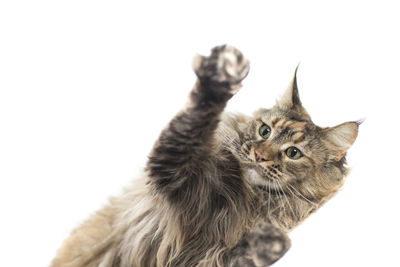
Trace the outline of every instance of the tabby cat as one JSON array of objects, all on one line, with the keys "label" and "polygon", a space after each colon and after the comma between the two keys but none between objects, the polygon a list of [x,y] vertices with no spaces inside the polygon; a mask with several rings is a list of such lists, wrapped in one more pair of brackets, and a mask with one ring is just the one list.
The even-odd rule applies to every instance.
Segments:
[{"label": "tabby cat", "polygon": [[185,107],[162,132],[149,157],[143,177],[134,181],[133,185],[122,196],[110,199],[110,203],[74,230],[59,250],[51,266],[56,267],[109,267],[220,266],[268,266],[280,258],[291,246],[286,233],[301,222],[335,194],[342,185],[346,174],[346,152],[356,139],[359,123],[350,121],[331,128],[322,128],[315,125],[299,99],[296,76],[282,98],[270,109],[260,109],[251,117],[238,114],[223,114],[228,100],[238,91],[249,70],[249,63],[237,49],[226,45],[213,48],[209,57],[195,56],[193,67],[198,78]]}]

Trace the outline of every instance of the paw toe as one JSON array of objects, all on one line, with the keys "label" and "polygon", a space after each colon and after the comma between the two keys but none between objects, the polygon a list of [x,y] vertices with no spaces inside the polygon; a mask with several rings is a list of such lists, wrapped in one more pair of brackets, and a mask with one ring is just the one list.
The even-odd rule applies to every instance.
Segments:
[{"label": "paw toe", "polygon": [[232,46],[223,45],[213,48],[210,57],[196,56],[193,62],[193,67],[198,77],[202,79],[209,79],[215,82],[222,83],[226,82],[232,85],[238,84],[247,76],[249,69],[249,62],[244,57],[240,51]]}]

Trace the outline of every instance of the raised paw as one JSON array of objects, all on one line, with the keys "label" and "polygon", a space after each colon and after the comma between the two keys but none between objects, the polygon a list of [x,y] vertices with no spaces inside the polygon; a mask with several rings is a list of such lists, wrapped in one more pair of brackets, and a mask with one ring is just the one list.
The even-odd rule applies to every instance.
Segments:
[{"label": "raised paw", "polygon": [[286,234],[269,223],[263,222],[256,227],[252,232],[245,236],[245,237],[241,244],[233,251],[231,265],[229,266],[246,266],[263,267],[270,266],[284,255],[290,247],[290,241]]},{"label": "raised paw", "polygon": [[224,45],[222,46],[218,46],[212,49],[210,56],[206,57],[198,55],[194,58],[193,63],[193,68],[196,74],[200,80],[207,80],[218,83],[227,83],[230,85],[236,85],[240,83],[247,75],[249,71],[249,63],[247,59],[245,59],[241,52],[237,49],[231,46]]}]

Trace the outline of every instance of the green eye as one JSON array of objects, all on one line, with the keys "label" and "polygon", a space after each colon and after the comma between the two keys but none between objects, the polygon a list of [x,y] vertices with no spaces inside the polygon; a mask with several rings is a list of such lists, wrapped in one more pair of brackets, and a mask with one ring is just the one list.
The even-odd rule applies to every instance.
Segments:
[{"label": "green eye", "polygon": [[298,159],[303,156],[300,150],[295,147],[290,147],[286,150],[286,154],[289,158],[294,159]]},{"label": "green eye", "polygon": [[259,128],[259,132],[260,136],[264,138],[265,139],[266,139],[270,136],[271,132],[271,131],[270,127],[265,124],[264,124]]}]

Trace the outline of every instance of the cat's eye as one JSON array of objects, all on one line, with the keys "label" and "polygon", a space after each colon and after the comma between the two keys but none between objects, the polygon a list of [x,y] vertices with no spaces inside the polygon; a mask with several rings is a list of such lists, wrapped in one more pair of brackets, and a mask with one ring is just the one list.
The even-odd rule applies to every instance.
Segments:
[{"label": "cat's eye", "polygon": [[286,155],[290,158],[295,160],[301,158],[303,155],[299,149],[295,147],[289,147],[286,151]]},{"label": "cat's eye", "polygon": [[264,138],[265,139],[266,139],[270,136],[271,132],[271,130],[269,126],[265,124],[264,124],[259,128],[259,132],[260,136]]}]

